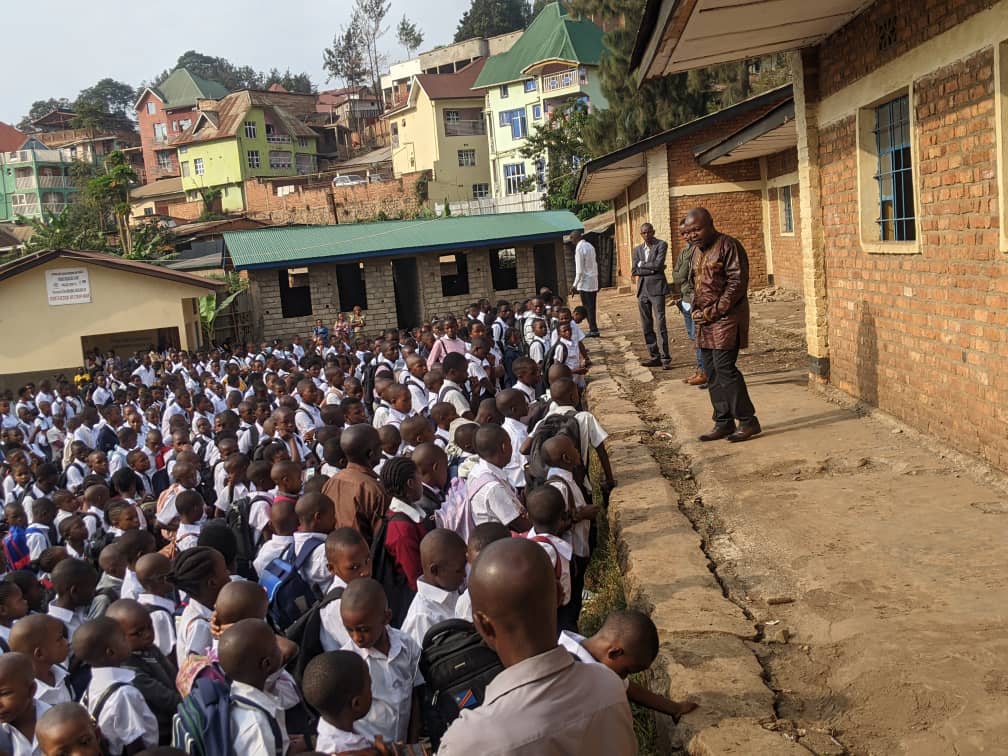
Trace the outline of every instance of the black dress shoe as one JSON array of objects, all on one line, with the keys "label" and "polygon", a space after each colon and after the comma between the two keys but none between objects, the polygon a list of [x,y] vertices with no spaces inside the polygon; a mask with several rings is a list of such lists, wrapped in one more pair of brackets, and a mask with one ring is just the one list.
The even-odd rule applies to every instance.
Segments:
[{"label": "black dress shoe", "polygon": [[743,442],[761,433],[762,431],[759,421],[754,421],[748,424],[740,426],[736,431],[727,437],[728,441],[734,443]]},{"label": "black dress shoe", "polygon": [[699,440],[702,442],[716,441],[721,439],[730,437],[737,432],[734,426],[715,426],[707,433],[699,436]]},{"label": "black dress shoe", "polygon": [[596,330],[597,331],[589,331],[586,335],[586,337],[596,338],[600,337],[600,333]]},{"label": "black dress shoe", "polygon": [[647,360],[641,360],[640,364],[645,367],[659,367],[663,364],[659,358],[654,358]]},{"label": "black dress shoe", "polygon": [[662,363],[662,369],[668,371],[673,369],[673,366],[671,361],[666,361]]}]

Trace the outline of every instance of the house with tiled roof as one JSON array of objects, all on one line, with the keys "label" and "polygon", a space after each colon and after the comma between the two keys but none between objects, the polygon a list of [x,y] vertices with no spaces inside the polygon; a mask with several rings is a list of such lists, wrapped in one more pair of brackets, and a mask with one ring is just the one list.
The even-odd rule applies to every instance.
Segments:
[{"label": "house with tiled roof", "polygon": [[491,185],[492,196],[500,198],[523,193],[530,182],[538,194],[545,190],[546,161],[521,157],[520,152],[530,134],[556,111],[561,110],[575,100],[581,100],[591,109],[606,108],[608,104],[601,91],[598,68],[604,50],[602,29],[588,20],[575,17],[559,3],[554,2],[545,6],[509,50],[488,58],[472,88],[484,95],[488,129]]},{"label": "house with tiled roof", "polygon": [[484,97],[471,89],[487,59],[478,59],[454,74],[422,74],[413,77],[406,100],[397,108],[385,114],[391,140],[393,173],[396,177],[422,170],[431,171],[431,180],[428,185],[428,196],[436,202],[454,202],[488,197],[490,193],[490,168],[486,121],[483,114]]},{"label": "house with tiled roof", "polygon": [[268,178],[309,174],[317,171],[317,134],[298,117],[277,102],[291,97],[291,93],[243,90],[218,99],[199,99],[193,122],[184,132],[170,139],[168,143],[177,152],[183,189],[190,201],[197,200],[208,190],[220,190],[219,209],[224,212],[245,210],[244,181],[250,178]]},{"label": "house with tiled roof", "polygon": [[197,100],[204,98],[222,98],[228,94],[227,88],[216,82],[199,77],[185,68],[178,68],[157,86],[148,86],[141,92],[135,104],[138,126],[140,133],[145,175],[148,182],[167,177],[179,177],[180,170],[176,149],[168,144],[171,139],[179,135],[191,126],[197,112]]},{"label": "house with tiled roof", "polygon": [[39,138],[40,134],[29,135],[10,125],[0,122],[0,221],[12,221],[19,217],[40,217],[45,212],[56,214],[63,210],[73,199],[76,189],[69,174],[72,158],[68,150],[50,149]]}]

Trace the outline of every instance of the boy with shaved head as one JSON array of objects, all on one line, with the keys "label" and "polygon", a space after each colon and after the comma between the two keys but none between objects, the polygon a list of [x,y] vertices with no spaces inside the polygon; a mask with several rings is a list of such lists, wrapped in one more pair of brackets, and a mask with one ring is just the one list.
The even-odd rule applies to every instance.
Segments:
[{"label": "boy with shaved head", "polygon": [[528,539],[508,539],[494,542],[485,547],[475,562],[470,581],[474,624],[486,643],[497,652],[505,669],[486,688],[485,701],[478,709],[465,709],[444,734],[438,752],[439,756],[479,753],[483,756],[531,756],[545,753],[584,756],[632,755],[638,753],[632,718],[622,682],[613,672],[599,665],[578,663],[568,651],[557,644],[555,573],[543,549]]},{"label": "boy with shaved head", "polygon": [[402,625],[402,632],[409,635],[420,647],[428,630],[436,624],[454,617],[456,603],[459,597],[459,590],[466,577],[466,544],[458,534],[451,530],[438,528],[425,535],[420,544],[420,552],[423,574],[417,581],[417,593],[410,606]]}]

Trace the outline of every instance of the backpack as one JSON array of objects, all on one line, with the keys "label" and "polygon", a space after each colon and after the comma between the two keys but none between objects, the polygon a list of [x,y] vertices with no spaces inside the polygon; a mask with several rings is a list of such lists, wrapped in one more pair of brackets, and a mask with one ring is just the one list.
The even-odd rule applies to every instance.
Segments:
[{"label": "backpack", "polygon": [[412,522],[408,516],[402,513],[392,513],[391,516],[384,516],[372,542],[371,549],[372,577],[381,584],[389,601],[389,607],[392,613],[390,625],[395,628],[400,628],[415,594],[409,585],[408,580],[386,548],[385,543],[388,523],[395,521],[403,521]]},{"label": "backpack", "polygon": [[85,474],[85,469],[82,462],[74,460],[61,472],[57,480],[56,487],[60,489],[68,489],[67,474],[70,467],[75,467],[81,472],[82,476]]},{"label": "backpack", "polygon": [[7,572],[25,569],[31,569],[31,558],[26,536],[26,529],[19,526],[11,526],[7,534],[2,541],[3,553],[8,567]]},{"label": "backpack", "polygon": [[[556,413],[548,415],[542,419],[530,437],[531,445],[525,466],[526,490],[531,491],[545,484],[549,467],[543,459],[542,448],[545,441],[557,435],[565,435],[571,438],[576,449],[580,450],[580,428],[575,413]],[[573,471],[575,481],[579,483],[584,479],[585,472],[583,461]]]},{"label": "backpack", "polygon": [[475,526],[470,504],[470,498],[467,494],[467,481],[458,477],[453,477],[448,492],[439,509],[435,510],[434,514],[436,526],[454,531],[466,542]]},{"label": "backpack", "polygon": [[419,669],[426,683],[429,695],[426,700],[428,734],[435,749],[439,744],[440,738],[448,727],[460,714],[462,710],[476,708],[483,703],[487,685],[504,669],[497,654],[486,645],[472,623],[459,619],[450,619],[432,626],[423,638]]},{"label": "backpack", "polygon": [[[568,353],[567,347],[558,339],[556,344],[547,344],[541,372],[544,379],[548,380],[548,374],[551,367],[555,364],[566,364]],[[556,359],[556,353],[559,347],[562,351],[562,359]]]},{"label": "backpack", "polygon": [[[113,693],[117,690],[126,686],[129,683],[121,682],[112,682],[102,693],[95,704],[95,708],[91,715],[96,724],[99,720],[101,712]],[[88,692],[85,690],[80,700],[80,704],[90,711]]]},{"label": "backpack", "polygon": [[295,544],[290,544],[281,557],[274,558],[265,568],[259,579],[259,584],[266,590],[269,604],[268,614],[275,627],[284,632],[310,609],[321,596],[317,588],[304,577],[302,570],[316,549],[324,545],[322,540],[313,539],[295,556]]},{"label": "backpack", "polygon": [[237,574],[248,580],[257,580],[257,574],[252,564],[257,552],[250,523],[250,516],[253,503],[264,499],[262,495],[250,497],[244,497],[232,503],[224,518],[229,529],[236,534],[237,540],[236,564]]},{"label": "backpack", "polygon": [[300,687],[306,665],[316,656],[324,652],[320,640],[322,622],[320,614],[321,610],[335,601],[340,600],[345,589],[339,585],[332,589],[286,630],[285,637],[298,644],[299,650],[297,655],[287,667]]},{"label": "backpack", "polygon": [[375,379],[378,368],[377,362],[373,361],[364,366],[361,381],[363,393],[363,403],[368,410],[369,414],[373,414],[374,400],[374,391]]},{"label": "backpack", "polygon": [[232,696],[229,684],[224,680],[197,679],[190,692],[178,706],[172,722],[172,746],[192,756],[231,756],[235,753],[230,724],[230,710],[234,702],[257,710],[267,715],[276,747],[275,756],[281,756],[283,747],[282,734],[276,720],[262,707],[248,699],[238,696]]}]

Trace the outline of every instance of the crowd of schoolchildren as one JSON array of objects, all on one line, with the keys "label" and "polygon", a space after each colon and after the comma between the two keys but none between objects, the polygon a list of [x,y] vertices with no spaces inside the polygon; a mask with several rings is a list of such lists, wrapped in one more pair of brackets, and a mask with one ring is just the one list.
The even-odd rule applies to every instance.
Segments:
[{"label": "crowd of schoolchildren", "polygon": [[[331,330],[319,321],[309,337],[190,354],[173,350],[132,356],[96,355],[74,380],[26,386],[0,402],[4,572],[0,585],[0,754],[236,753],[251,756],[306,752],[370,754],[432,752],[461,711],[478,705],[502,662],[477,632],[466,578],[482,550],[498,539],[525,538],[541,546],[555,575],[557,641],[581,662],[606,664],[622,677],[649,667],[657,653],[657,632],[645,614],[617,612],[595,638],[577,635],[586,571],[596,536],[593,485],[605,492],[615,485],[605,447],[607,433],[580,400],[590,360],[580,323],[584,314],[546,293],[523,303],[476,303],[460,318],[445,316],[410,332],[391,330],[365,338],[362,314]],[[691,709],[626,682],[627,697],[675,717]],[[589,480],[589,450],[597,454],[599,480]]]}]

